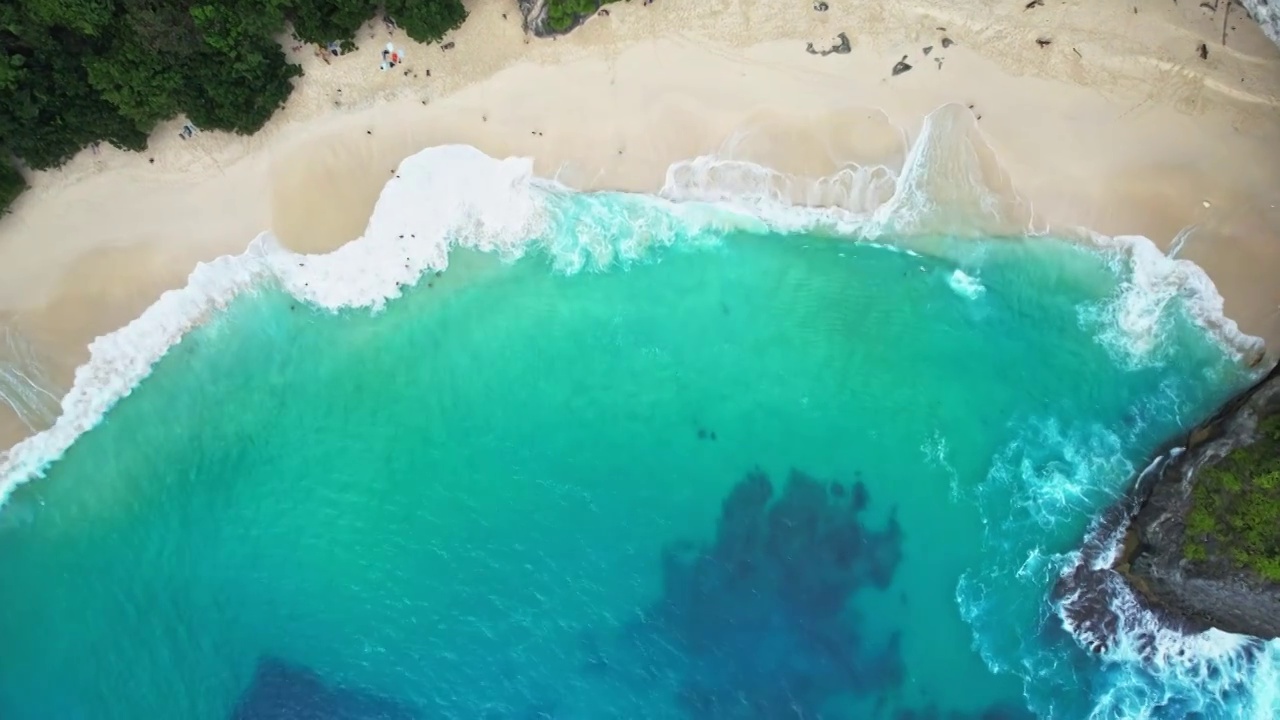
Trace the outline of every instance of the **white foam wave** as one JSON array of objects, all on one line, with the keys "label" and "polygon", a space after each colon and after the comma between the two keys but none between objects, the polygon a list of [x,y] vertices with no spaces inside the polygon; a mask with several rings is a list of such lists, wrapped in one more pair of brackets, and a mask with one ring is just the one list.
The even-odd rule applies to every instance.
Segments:
[{"label": "white foam wave", "polygon": [[[1059,617],[1064,629],[1088,650],[1099,652],[1106,671],[1106,691],[1097,694],[1090,718],[1133,717],[1165,717],[1155,713],[1175,702],[1221,717],[1274,718],[1280,706],[1277,702],[1276,668],[1280,666],[1280,645],[1212,629],[1198,633],[1184,633],[1169,625],[1142,603],[1131,587],[1114,572],[1104,574],[1108,604],[1116,624],[1108,633],[1110,642],[1104,643],[1089,630],[1075,626],[1070,614],[1060,609],[1085,600],[1080,593],[1100,593],[1096,587],[1080,588],[1058,599]],[[1088,560],[1093,570],[1107,570],[1122,550],[1127,524],[1114,529],[1098,557]],[[1075,553],[1063,565],[1062,576],[1069,574],[1072,565],[1083,560]]]},{"label": "white foam wave", "polygon": [[363,236],[327,254],[302,257],[281,248],[268,234],[257,241],[266,250],[259,255],[286,290],[296,297],[331,310],[362,307],[378,309],[426,272],[447,268],[449,246],[456,244],[509,257],[520,255],[530,237],[540,231],[546,220],[532,190],[537,183],[548,189],[552,185],[533,176],[531,159],[521,158],[494,160],[473,147],[455,145],[427,149],[405,160],[382,191]]},{"label": "white foam wave", "polygon": [[[1052,232],[1036,227],[1034,213],[999,166],[995,154],[967,109],[950,103],[927,115],[899,173],[884,165],[850,165],[822,178],[797,178],[733,156],[731,146],[723,152],[676,163],[669,168],[659,196],[677,202],[710,203],[763,221],[770,227],[794,232],[822,228],[875,242],[887,236],[932,254],[955,251],[935,238],[1015,235],[1046,236]],[[1118,276],[1126,279],[1112,298],[1081,310],[1081,321],[1097,331],[1100,340],[1120,362],[1136,367],[1158,363],[1177,310],[1212,335],[1226,351],[1251,365],[1261,358],[1263,340],[1243,333],[1235,322],[1224,315],[1224,300],[1206,273],[1192,262],[1175,258],[1190,229],[1179,234],[1167,256],[1147,237],[1132,235],[1109,237],[1081,228],[1062,228],[1063,239],[1078,239],[1108,255]],[[976,288],[956,277],[952,286],[963,294]]]},{"label": "white foam wave", "polygon": [[1031,229],[1029,212],[994,161],[994,154],[967,108],[949,103],[927,115],[917,138],[911,143],[903,167],[898,172],[887,166],[849,163],[828,176],[815,178],[796,177],[735,156],[732,142],[721,152],[678,162],[669,167],[659,196],[677,202],[698,202],[718,205],[762,220],[775,229],[796,231],[821,227],[871,240],[887,236],[959,235],[969,237],[1028,233]]},{"label": "white foam wave", "polygon": [[[986,481],[975,490],[974,501],[982,510],[989,566],[966,573],[957,586],[956,598],[965,621],[973,628],[974,645],[993,672],[1011,672],[1023,678],[1029,706],[1050,717],[1126,718],[1209,717],[1273,718],[1279,709],[1280,642],[1267,643],[1219,631],[1186,632],[1150,611],[1112,568],[1123,548],[1129,514],[1109,511],[1093,522],[1084,549],[1063,553],[1046,551],[1044,539],[1078,537],[1072,528],[1097,508],[1111,506],[1119,490],[1136,469],[1122,457],[1123,452],[1154,432],[1151,417],[1163,418],[1161,427],[1186,414],[1190,401],[1173,384],[1166,383],[1127,420],[1123,438],[1102,426],[1069,427],[1053,420],[1020,421],[1018,437],[994,458]],[[1089,663],[1089,706],[1073,708],[1060,707],[1077,673],[1067,669],[1071,656],[1047,636],[1024,637],[1007,629],[1015,616],[1019,627],[1058,625],[1067,633],[1058,643],[1078,645],[1098,659]],[[1044,603],[1036,589],[1055,588],[1054,603]]]},{"label": "white foam wave", "polygon": [[963,270],[955,269],[948,279],[948,284],[957,294],[968,299],[975,299],[982,295],[986,291],[986,287],[976,278],[966,273]]},{"label": "white foam wave", "polygon": [[948,476],[949,491],[953,500],[958,500],[960,496],[960,477],[950,459],[950,449],[946,439],[940,431],[936,430],[922,443],[920,447],[925,463],[939,469]]},{"label": "white foam wave", "polygon": [[1024,201],[1000,167],[994,150],[986,140],[971,111],[957,104],[948,104],[937,109],[927,117],[909,151],[891,197],[873,212],[874,227],[880,231],[912,235],[946,234],[973,237],[1031,233],[1033,217],[1029,204]]},{"label": "white foam wave", "polygon": [[[548,247],[561,270],[575,271],[642,256],[647,248],[697,236],[701,228],[751,231],[828,229],[874,242],[899,233],[990,234],[1030,226],[1024,203],[1012,191],[966,109],[950,104],[928,115],[900,173],[883,166],[845,168],[827,178],[801,180],[737,159],[705,156],[673,165],[658,197],[633,196],[633,215],[552,214],[549,200],[570,191],[554,182],[534,177],[529,158],[496,160],[467,145],[429,148],[404,161],[382,191],[364,235],[326,255],[299,255],[284,248],[267,232],[255,239],[244,253],[198,265],[183,289],[168,292],[129,325],[90,344],[90,360],[78,370],[52,427],[0,455],[0,505],[18,484],[37,476],[149,373],[153,364],[188,331],[243,292],[272,281],[300,299],[325,309],[366,308],[376,311],[427,272],[446,268],[450,246],[461,245],[510,257],[520,256],[549,226],[572,221],[577,239],[572,247]],[[1115,345],[1142,356],[1156,344],[1156,321],[1176,297],[1192,308],[1194,317],[1233,347],[1259,346],[1222,315],[1222,300],[1205,274],[1189,262],[1166,258],[1145,238],[1093,236],[1096,244],[1129,258],[1132,279],[1113,305]],[[952,275],[963,292],[976,292],[969,274]],[[631,234],[621,240],[609,237],[623,229]],[[912,253],[897,241],[889,247]],[[940,246],[935,242],[920,246],[931,251]]]},{"label": "white foam wave", "polygon": [[1203,269],[1190,261],[1166,255],[1148,238],[1130,235],[1110,237],[1092,233],[1090,237],[1094,244],[1109,254],[1124,280],[1116,293],[1105,302],[1081,309],[1081,319],[1099,329],[1099,339],[1120,360],[1130,366],[1144,366],[1159,362],[1175,317],[1170,311],[1176,304],[1196,323],[1211,332],[1237,359],[1253,364],[1260,359],[1263,349],[1263,340],[1241,332],[1237,323],[1225,315],[1224,299]]},{"label": "white foam wave", "polygon": [[[458,245],[518,258],[538,236],[551,241],[564,235],[546,229],[570,221],[578,231],[571,246],[549,248],[558,268],[571,272],[643,256],[648,247],[696,235],[697,228],[729,228],[753,231],[825,228],[875,241],[896,232],[942,232],[956,219],[990,228],[1021,224],[1019,201],[990,189],[992,173],[975,145],[951,153],[943,141],[958,120],[954,110],[929,116],[901,174],[882,166],[845,168],[830,177],[804,181],[741,160],[705,156],[671,166],[659,198],[640,198],[626,216],[596,213],[601,204],[567,208],[550,201],[568,189],[534,176],[530,159],[496,160],[464,145],[430,148],[406,160],[382,192],[363,236],[326,255],[301,255],[283,248],[269,233],[256,237],[245,252],[198,265],[183,288],[166,293],[131,324],[90,344],[90,360],[79,368],[52,427],[0,455],[0,505],[19,484],[37,477],[150,373],[153,366],[184,334],[224,308],[240,294],[273,283],[300,299],[333,311],[349,308],[379,309],[427,272],[446,269],[450,247]],[[1090,311],[1105,343],[1130,362],[1141,364],[1156,359],[1171,308],[1177,305],[1239,354],[1254,352],[1261,346],[1223,315],[1223,300],[1201,268],[1164,255],[1146,237],[1089,235],[1094,245],[1111,254],[1126,280],[1113,298]],[[985,485],[1011,492],[1006,522],[988,524],[988,535],[1012,537],[1019,522],[1049,528],[1099,506],[1111,492],[1099,477],[1129,476],[1116,436],[1100,429],[1081,438],[1050,422],[1029,423],[1027,441],[1009,448]],[[1144,626],[1131,629],[1106,657],[1118,677],[1099,701],[1122,717],[1140,717],[1188,682],[1226,681],[1242,672],[1247,648],[1221,632],[1185,641]],[[1020,550],[1012,565],[998,569],[1016,582],[1040,585],[1070,560],[1035,547]],[[992,611],[988,600],[1004,579],[967,574],[956,591],[963,614],[973,627]],[[1269,661],[1248,666],[1257,688],[1250,711],[1254,716],[1275,705],[1280,649],[1273,643],[1264,650]],[[975,276],[956,268],[950,285],[965,297],[977,297],[985,288]],[[1164,674],[1154,683],[1134,658],[1153,642]],[[920,448],[929,461],[950,469],[947,446],[940,436]],[[995,671],[1026,671],[980,641],[979,650]],[[1064,455],[1039,457],[1030,448],[1067,448]],[[629,234],[618,242],[620,226]]]},{"label": "white foam wave", "polygon": [[[852,164],[831,175],[814,179],[792,176],[751,162],[709,155],[675,163],[668,170],[659,196],[680,202],[694,201],[729,206],[766,220],[774,227],[802,229],[821,221],[839,228],[862,231],[870,215],[890,199],[896,188],[897,175],[889,168],[879,165],[865,167]],[[795,212],[798,207],[810,212]]]},{"label": "white foam wave", "polygon": [[537,182],[529,159],[495,160],[468,146],[443,146],[422,151],[404,162],[382,192],[364,236],[325,255],[301,255],[285,249],[267,232],[255,239],[244,253],[199,264],[181,289],[169,291],[128,325],[89,344],[90,360],[76,371],[73,387],[61,402],[61,412],[51,428],[21,442],[0,457],[0,505],[16,486],[38,476],[82,434],[92,428],[116,402],[130,394],[163,355],[188,331],[222,309],[240,294],[273,280],[296,297],[330,310],[358,307],[378,309],[427,271],[445,269],[449,246],[454,243],[505,254],[516,254],[543,220],[532,190]]},{"label": "white foam wave", "polygon": [[1093,510],[1114,497],[1118,483],[1108,483],[1104,480],[1130,477],[1134,468],[1123,458],[1123,444],[1118,435],[1101,426],[1094,426],[1085,431],[1063,427],[1056,419],[1026,421],[1021,439],[1007,446],[995,459],[986,484],[980,489],[980,493],[1007,492],[1013,496],[1013,511],[1002,527],[988,530],[1007,533],[1009,524],[1030,523],[1047,530],[1062,522],[1089,516]]}]

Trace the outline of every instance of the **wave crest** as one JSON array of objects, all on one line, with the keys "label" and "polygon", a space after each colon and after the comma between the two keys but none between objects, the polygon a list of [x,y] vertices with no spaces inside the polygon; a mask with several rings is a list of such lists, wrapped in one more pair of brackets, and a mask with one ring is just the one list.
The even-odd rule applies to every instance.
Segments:
[{"label": "wave crest", "polygon": [[224,308],[239,295],[273,280],[297,298],[331,310],[356,307],[379,309],[427,271],[445,269],[450,243],[501,253],[515,253],[543,219],[529,190],[535,181],[530,159],[495,160],[468,146],[444,146],[425,150],[406,160],[382,192],[364,236],[325,255],[303,255],[286,250],[269,232],[257,236],[244,253],[198,264],[184,288],[168,291],[124,328],[98,338],[89,345],[90,360],[77,369],[71,391],[62,399],[60,413],[52,427],[0,454],[0,505],[18,485],[39,476],[82,434],[97,424],[107,411],[149,375],[154,364],[190,330]]},{"label": "wave crest", "polygon": [[[737,158],[705,156],[672,165],[659,195],[579,194],[555,182],[535,177],[530,158],[493,159],[473,147],[453,145],[426,149],[404,161],[382,191],[363,236],[327,254],[305,255],[285,250],[269,232],[256,237],[244,253],[197,265],[184,288],[168,292],[129,325],[90,343],[90,360],[80,368],[51,428],[0,454],[0,505],[21,482],[36,477],[149,373],[153,364],[189,330],[223,308],[239,294],[272,281],[299,299],[327,309],[366,308],[376,311],[427,272],[446,269],[450,246],[463,246],[515,259],[535,247],[545,250],[561,272],[597,269],[643,257],[652,246],[707,239],[709,230],[747,232],[829,230],[875,243],[891,236],[897,248],[944,255],[947,237],[1010,234],[1029,242],[1033,213],[1013,188],[967,108],[949,104],[928,115],[898,174],[885,165],[848,166],[827,177],[810,179],[787,175]],[[1251,351],[1260,345],[1221,315],[1223,301],[1203,272],[1189,262],[1166,258],[1145,238],[1091,236],[1096,245],[1129,259],[1130,280],[1115,302],[1097,307],[1089,321],[1101,323],[1103,339],[1139,357],[1151,357],[1158,345],[1160,322],[1176,299],[1228,346]],[[976,296],[981,286],[964,280],[978,277],[967,257],[963,274],[954,276],[957,292]],[[564,246],[549,229],[572,223],[574,241]]]},{"label": "wave crest", "polygon": [[[963,617],[972,629],[975,647],[992,671],[1021,677],[1029,706],[1046,717],[1131,718],[1215,717],[1272,718],[1280,707],[1280,642],[1267,643],[1211,629],[1205,632],[1147,606],[1112,567],[1121,551],[1133,509],[1119,502],[1119,491],[1137,469],[1121,456],[1125,448],[1142,447],[1161,431],[1153,419],[1177,424],[1191,410],[1185,389],[1163,382],[1158,393],[1135,408],[1120,433],[1098,426],[1067,426],[1053,420],[1020,420],[1018,438],[994,458],[987,477],[970,498],[984,517],[984,551],[990,564],[964,574],[955,593]],[[1068,707],[1065,683],[1088,683],[1088,704]],[[1081,533],[1086,538],[1081,549],[1059,553],[1052,548],[1073,545]],[[1010,628],[1039,629],[1039,633],[1010,632]],[[1096,517],[1088,526],[1075,529],[1085,518]]]},{"label": "wave crest", "polygon": [[[405,160],[383,189],[363,236],[325,255],[289,252],[268,232],[255,238],[244,253],[199,264],[181,289],[167,292],[135,321],[90,343],[90,360],[79,369],[51,427],[0,455],[0,506],[21,483],[38,477],[115,404],[131,393],[175,343],[244,293],[274,283],[302,301],[333,311],[351,308],[378,310],[427,273],[447,269],[450,247],[461,246],[515,259],[538,247],[562,273],[598,269],[643,258],[655,246],[709,239],[708,229],[754,232],[828,229],[868,241],[907,234],[906,248],[943,253],[943,238],[1007,235],[1010,242],[1036,242],[1031,207],[1018,196],[966,109],[949,105],[928,116],[899,173],[884,165],[851,165],[816,180],[786,174],[734,157],[703,156],[672,165],[659,195],[581,194],[535,175],[529,158],[496,160],[467,145],[429,148]],[[1136,718],[1187,695],[1192,683],[1212,686],[1218,701],[1239,689],[1238,677],[1252,678],[1259,690],[1246,710],[1261,718],[1276,702],[1280,646],[1255,647],[1221,635],[1169,635],[1132,607],[1133,598],[1118,591],[1107,594],[1113,637],[1099,652],[1109,669],[1096,711]],[[1135,365],[1161,362],[1160,343],[1179,309],[1242,356],[1259,351],[1262,341],[1245,336],[1223,313],[1223,300],[1205,273],[1192,263],[1167,257],[1146,237],[1087,235],[1091,244],[1109,255],[1122,282],[1116,292],[1081,315],[1118,356]],[[1120,457],[1121,439],[1103,428],[1065,428],[1048,421],[1026,423],[1026,441],[1005,449],[984,485],[1014,498],[1002,519],[988,519],[987,536],[993,546],[1011,537],[1040,537],[1019,529],[1056,527],[1114,498],[1113,487],[1098,479],[1126,477],[1133,471]],[[1032,627],[1052,620],[1096,650],[1084,625],[1057,613],[1081,597],[1064,591],[1064,603],[995,609],[987,598],[1012,583],[1046,587],[1077,568],[1099,565],[1083,555],[1058,555],[1037,547],[1000,547],[1001,567],[963,577],[956,597],[990,668],[1032,677],[1060,659],[1035,655],[1016,663],[1009,649],[982,644],[983,626],[1024,614]],[[953,496],[960,494],[945,439],[936,435],[920,448],[927,461],[951,472]],[[967,265],[949,276],[954,291],[972,300],[984,294],[981,273]]]},{"label": "wave crest", "polygon": [[1117,273],[1126,278],[1113,296],[1102,302],[1081,309],[1081,321],[1097,328],[1099,340],[1123,363],[1131,367],[1147,366],[1164,360],[1165,340],[1173,330],[1176,314],[1168,311],[1176,306],[1184,311],[1198,325],[1207,330],[1241,361],[1254,366],[1262,359],[1263,340],[1241,332],[1237,323],[1225,316],[1224,299],[1203,269],[1190,261],[1164,254],[1150,239],[1140,236],[1121,236],[1109,237],[1090,233],[1092,243],[1110,256]]}]

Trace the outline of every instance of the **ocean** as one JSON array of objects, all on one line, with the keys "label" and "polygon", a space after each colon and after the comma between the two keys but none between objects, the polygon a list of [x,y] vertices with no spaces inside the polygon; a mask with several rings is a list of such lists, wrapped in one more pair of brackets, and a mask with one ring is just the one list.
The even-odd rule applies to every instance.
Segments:
[{"label": "ocean", "polygon": [[1274,718],[1280,710],[1280,647],[1213,631],[1189,636],[1153,628],[1137,609],[1106,647],[1090,646],[1067,622],[1054,588],[1100,513],[1117,501],[1155,448],[1250,381],[1238,353],[1249,342],[1219,315],[1222,302],[1200,271],[1140,238],[1063,239],[1034,232],[996,234],[975,221],[995,208],[978,192],[926,203],[940,165],[920,141],[887,204],[876,190],[858,196],[879,209],[800,207],[795,196],[884,182],[885,169],[779,193],[776,173],[719,165],[736,184],[709,188],[711,158],[676,167],[659,195],[578,192],[533,176],[529,160],[494,160],[469,147],[430,148],[405,161],[383,191],[365,236],[326,256],[295,256],[264,235],[243,255],[207,263],[126,329],[96,341],[55,426],[0,457],[4,504],[0,511],[0,719],[535,718]]}]

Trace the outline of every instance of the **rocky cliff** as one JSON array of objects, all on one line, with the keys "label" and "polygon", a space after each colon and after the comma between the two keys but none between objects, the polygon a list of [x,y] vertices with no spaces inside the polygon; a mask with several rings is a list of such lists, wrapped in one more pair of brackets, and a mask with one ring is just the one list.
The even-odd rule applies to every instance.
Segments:
[{"label": "rocky cliff", "polygon": [[1252,18],[1256,20],[1266,35],[1280,46],[1280,0],[1236,0],[1237,3],[1243,6]]},{"label": "rocky cliff", "polygon": [[552,37],[568,33],[597,13],[607,15],[609,11],[602,6],[615,0],[517,0],[517,4],[523,16],[525,31],[537,37]]},{"label": "rocky cliff", "polygon": [[1277,366],[1256,385],[1227,404],[1219,412],[1158,458],[1140,484],[1138,509],[1130,524],[1124,550],[1115,566],[1147,603],[1186,622],[1189,627],[1214,627],[1230,632],[1265,638],[1280,638],[1280,370]]},{"label": "rocky cliff", "polygon": [[518,0],[517,5],[524,19],[524,30],[538,37],[545,37],[553,35],[548,26],[548,7],[547,0]]}]

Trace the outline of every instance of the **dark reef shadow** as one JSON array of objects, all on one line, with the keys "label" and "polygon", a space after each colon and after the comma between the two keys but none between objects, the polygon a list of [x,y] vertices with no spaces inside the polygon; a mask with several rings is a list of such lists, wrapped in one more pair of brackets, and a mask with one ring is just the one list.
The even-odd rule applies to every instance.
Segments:
[{"label": "dark reef shadow", "polygon": [[[688,717],[703,720],[770,720],[787,717],[844,718],[848,702],[873,709],[875,717],[930,718],[962,717],[953,713],[895,708],[906,673],[900,651],[902,628],[883,628],[876,618],[863,618],[852,609],[854,597],[864,589],[889,589],[902,558],[903,532],[893,508],[882,523],[872,524],[866,517],[871,500],[866,484],[822,481],[792,469],[780,494],[763,470],[747,472],[723,501],[713,540],[706,544],[681,538],[662,550],[660,597],[625,624],[608,650],[594,634],[585,637],[581,647],[583,674],[670,695],[669,701]],[[973,718],[1016,718],[1020,711],[994,707]],[[875,641],[865,630],[876,626]]]},{"label": "dark reef shadow", "polygon": [[401,704],[374,694],[329,685],[317,674],[307,668],[272,657],[265,657],[260,660],[252,682],[230,715],[231,720],[417,720],[420,715]]}]

